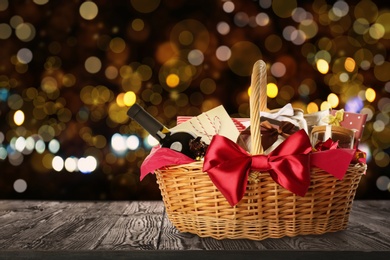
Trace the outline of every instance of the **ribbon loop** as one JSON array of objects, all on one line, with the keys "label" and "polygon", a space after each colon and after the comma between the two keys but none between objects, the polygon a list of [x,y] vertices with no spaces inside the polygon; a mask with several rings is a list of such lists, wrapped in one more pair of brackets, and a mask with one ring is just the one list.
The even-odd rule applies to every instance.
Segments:
[{"label": "ribbon loop", "polygon": [[340,122],[342,122],[344,117],[344,109],[340,109],[334,114],[336,115],[329,115],[325,116],[322,120],[323,122],[329,124],[329,125],[340,126]]}]

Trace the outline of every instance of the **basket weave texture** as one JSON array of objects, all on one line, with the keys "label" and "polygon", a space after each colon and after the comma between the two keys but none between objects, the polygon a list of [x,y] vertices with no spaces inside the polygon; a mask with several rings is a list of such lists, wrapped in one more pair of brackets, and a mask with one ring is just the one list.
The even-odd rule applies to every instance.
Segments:
[{"label": "basket weave texture", "polygon": [[[285,189],[275,182],[267,172],[251,172],[244,196],[239,203],[232,207],[227,200],[215,186],[207,173],[202,171],[203,161],[197,161],[193,163],[164,167],[155,171],[156,176],[168,217],[174,226],[181,232],[189,232],[202,237],[210,237],[218,239],[243,239],[262,240],[268,238],[278,238],[286,236],[291,236],[311,234],[319,234],[338,231],[346,228],[348,223],[349,215],[358,185],[362,176],[366,170],[366,165],[350,165],[343,179],[339,180],[332,175],[318,168],[310,168],[311,183],[308,191],[303,198]],[[266,67],[264,62],[260,60],[254,64],[251,84],[252,88],[250,99],[251,140],[251,154],[262,154],[260,130],[260,111],[266,110]]]},{"label": "basket weave texture", "polygon": [[174,226],[181,232],[189,232],[202,237],[212,237],[218,239],[243,239],[262,240],[268,238],[279,238],[285,236],[291,236],[311,234],[322,234],[328,232],[333,232],[345,229],[348,223],[350,209],[360,180],[366,169],[366,165],[351,165],[342,181],[317,168],[311,168],[311,185],[305,197],[297,196],[275,183],[268,173],[261,173],[256,181],[249,181],[244,197],[236,206],[231,207],[225,198],[214,185],[207,174],[202,171],[202,161],[188,164],[163,168],[156,171],[156,175],[168,217]]}]

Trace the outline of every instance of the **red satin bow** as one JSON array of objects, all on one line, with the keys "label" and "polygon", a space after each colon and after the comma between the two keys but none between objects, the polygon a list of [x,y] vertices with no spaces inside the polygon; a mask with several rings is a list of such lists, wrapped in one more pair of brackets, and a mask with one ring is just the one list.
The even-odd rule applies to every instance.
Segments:
[{"label": "red satin bow", "polygon": [[203,171],[207,172],[214,184],[226,198],[232,207],[239,202],[243,196],[246,190],[248,174],[252,170],[264,172],[268,172],[274,181],[297,195],[304,196],[310,185],[310,158],[311,146],[309,138],[304,130],[300,130],[288,138],[268,155],[251,155],[231,140],[219,135],[214,136],[206,153],[204,160]]},{"label": "red satin bow", "polygon": [[231,140],[219,135],[214,136],[209,146],[204,159],[203,171],[207,173],[214,184],[225,197],[232,206],[236,205],[242,198],[246,190],[248,175],[251,170],[263,172],[268,172],[274,181],[288,190],[300,196],[304,196],[310,185],[310,167],[317,167],[326,171],[339,179],[343,178],[355,153],[355,149],[335,149],[311,153],[312,150],[309,138],[304,130],[300,130],[289,137],[268,155],[250,155],[242,148]]}]

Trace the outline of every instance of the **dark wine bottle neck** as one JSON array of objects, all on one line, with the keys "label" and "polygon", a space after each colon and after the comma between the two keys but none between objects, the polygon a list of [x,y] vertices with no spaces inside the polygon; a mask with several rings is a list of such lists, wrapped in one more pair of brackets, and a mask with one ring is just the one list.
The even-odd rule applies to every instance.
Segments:
[{"label": "dark wine bottle neck", "polygon": [[[127,112],[128,116],[134,120],[142,126],[151,135],[158,140],[162,147],[170,148],[171,149],[184,154],[191,158],[196,159],[196,158],[204,155],[205,151],[205,147],[200,140],[200,136],[198,138],[191,133],[186,131],[172,132],[158,121],[141,107],[137,104],[134,104]],[[195,146],[200,146],[200,149],[195,149]]]},{"label": "dark wine bottle neck", "polygon": [[132,105],[127,112],[128,116],[134,120],[139,124],[150,134],[160,142],[168,135],[170,134],[170,132],[168,128],[163,125],[147,112],[139,105],[137,104]]}]

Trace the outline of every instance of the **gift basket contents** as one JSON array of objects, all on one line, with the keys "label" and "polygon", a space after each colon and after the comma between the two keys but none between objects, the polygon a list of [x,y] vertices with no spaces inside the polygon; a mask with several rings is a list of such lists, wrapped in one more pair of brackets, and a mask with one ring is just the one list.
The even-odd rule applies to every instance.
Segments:
[{"label": "gift basket contents", "polygon": [[194,117],[182,116],[177,118],[178,123],[175,127],[168,129],[151,116],[140,106],[136,104],[129,108],[128,115],[159,141],[160,145],[154,147],[141,166],[141,181],[147,174],[155,173],[168,217],[174,226],[181,232],[189,232],[203,237],[262,240],[262,239],[311,234],[320,234],[342,230],[347,227],[351,207],[360,179],[366,171],[365,154],[358,149],[367,116],[342,110],[322,111],[305,115],[302,110],[293,108],[290,104],[275,110],[268,110],[266,90],[267,84],[265,64],[261,59],[254,64],[251,82],[250,109],[250,118],[231,118],[222,105]]}]

